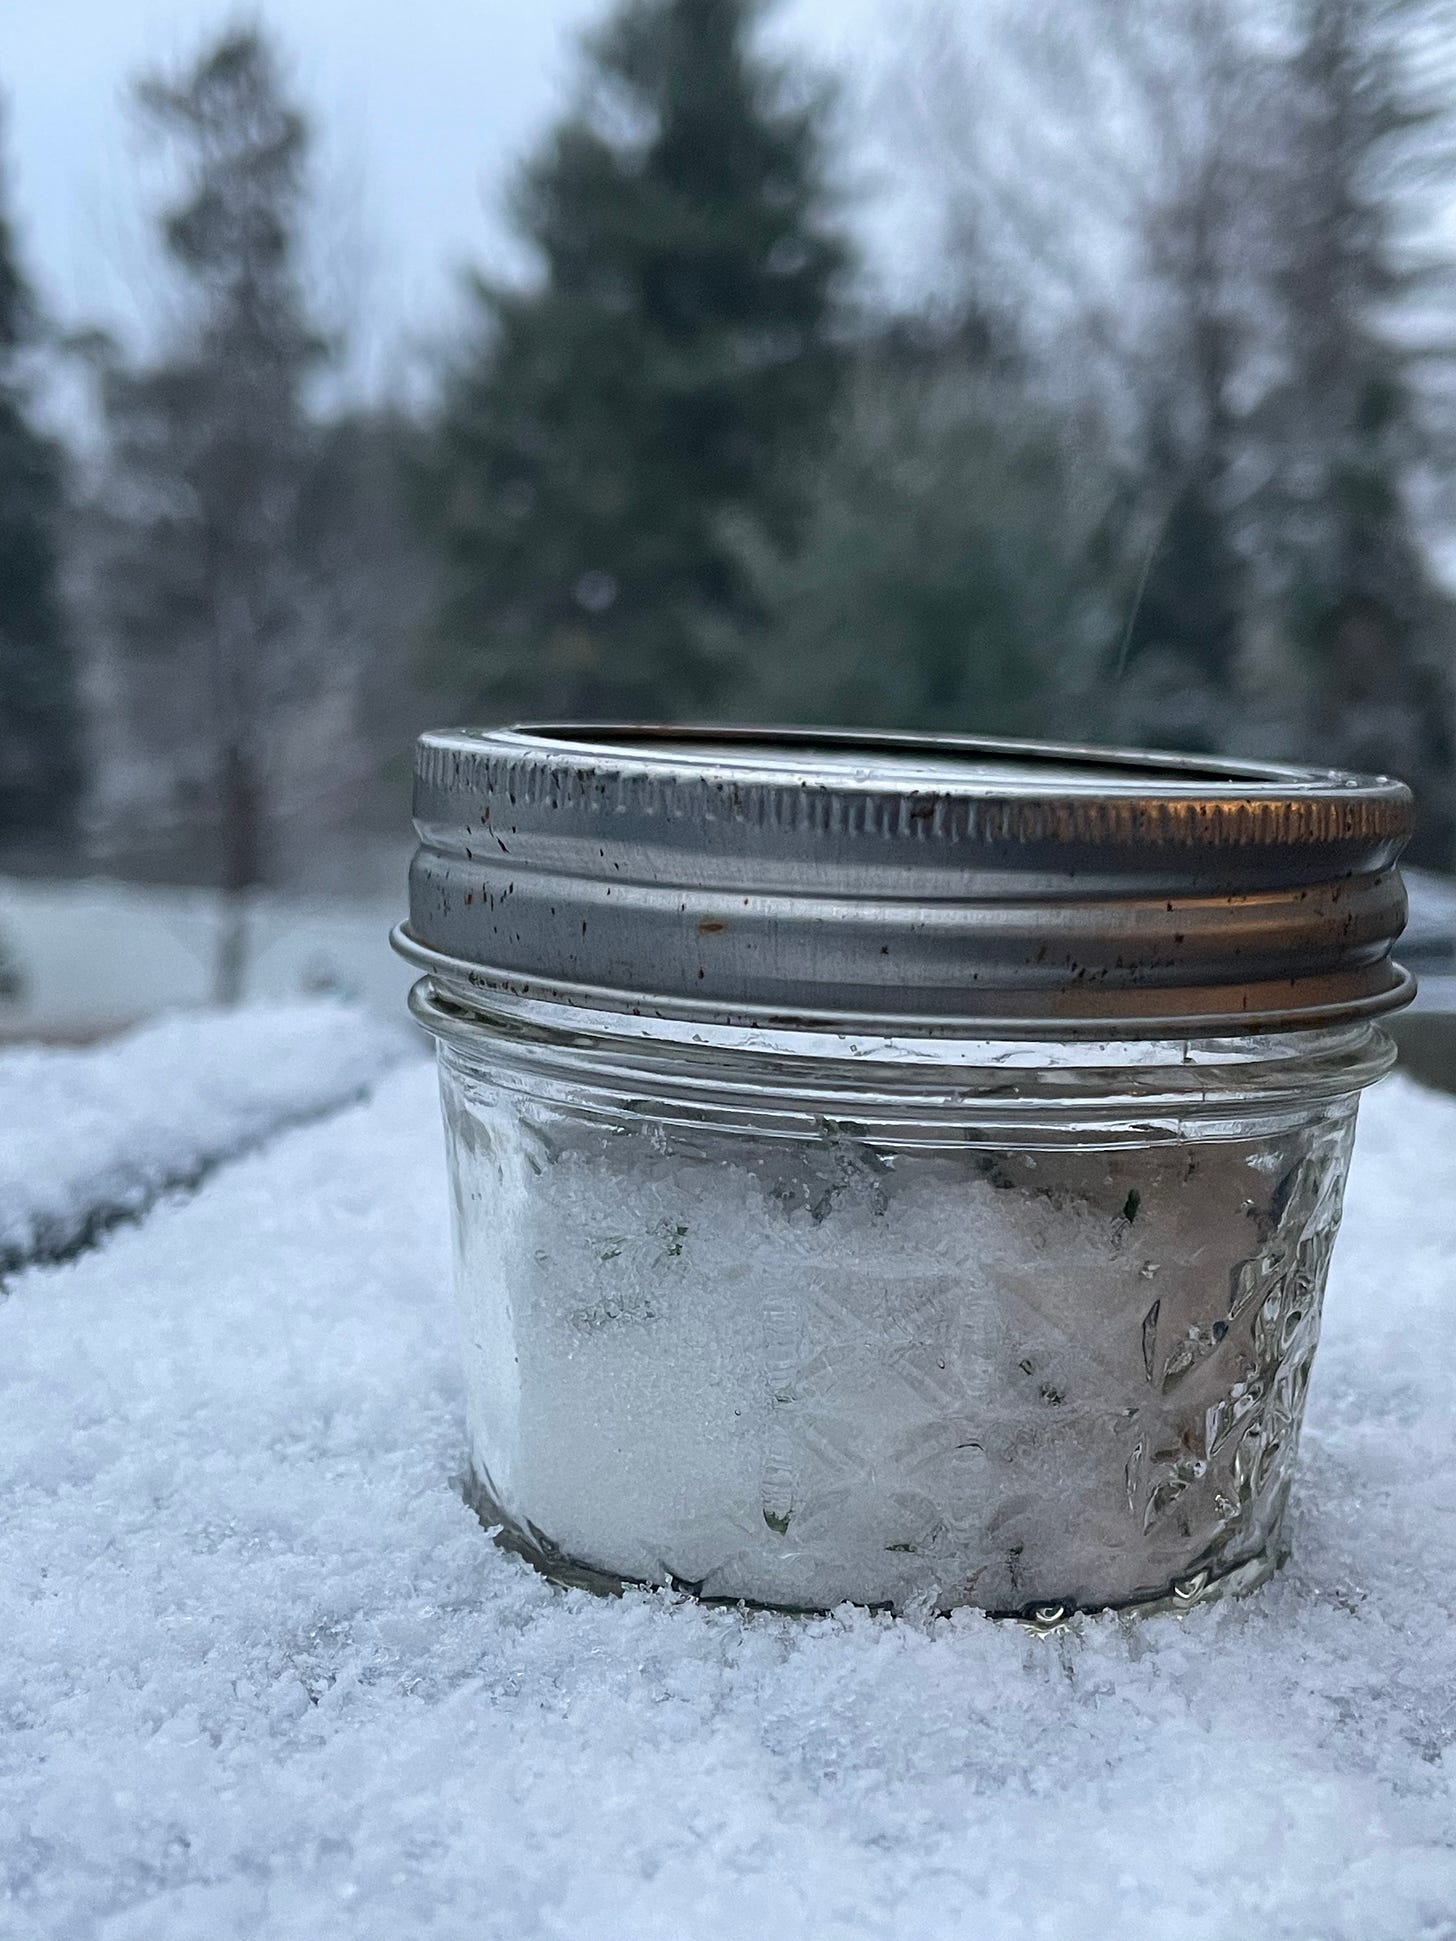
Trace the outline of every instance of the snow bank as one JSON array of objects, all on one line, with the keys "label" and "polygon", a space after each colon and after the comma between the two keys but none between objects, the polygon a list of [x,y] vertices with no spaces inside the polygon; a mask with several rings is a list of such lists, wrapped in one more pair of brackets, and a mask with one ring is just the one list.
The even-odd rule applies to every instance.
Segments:
[{"label": "snow bank", "polygon": [[10,1051],[0,1058],[0,1276],[30,1259],[61,1257],[116,1220],[141,1211],[166,1189],[195,1183],[213,1166],[283,1126],[342,1105],[362,1092],[407,1049],[408,1038],[349,1005],[318,1002],[165,1018],[104,1046],[85,1050],[34,1048]]},{"label": "snow bank", "polygon": [[445,1193],[430,1072],[418,1066],[390,1075],[370,1104],[292,1134],[69,1265],[17,1278],[0,1334],[0,1933],[110,1941],[624,1940],[643,1936],[700,1941],[1025,1941],[1115,1933],[1123,1941],[1227,1941],[1230,1935],[1396,1941],[1456,1932],[1456,1344],[1448,1295],[1456,1246],[1456,1104],[1392,1080],[1368,1100],[1293,1514],[1294,1564],[1257,1599],[1139,1624],[1100,1618],[1044,1640],[967,1614],[925,1627],[853,1613],[807,1622],[706,1610],[658,1593],[607,1601],[555,1590],[491,1546],[448,1485],[464,1439],[446,1294]]}]

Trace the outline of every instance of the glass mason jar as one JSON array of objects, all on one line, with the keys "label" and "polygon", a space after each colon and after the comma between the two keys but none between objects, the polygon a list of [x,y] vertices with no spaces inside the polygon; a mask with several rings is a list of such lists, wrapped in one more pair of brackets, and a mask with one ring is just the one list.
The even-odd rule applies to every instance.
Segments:
[{"label": "glass mason jar", "polygon": [[1391,1046],[1370,1018],[1409,995],[1388,954],[1404,908],[1395,862],[1410,812],[1400,785],[1322,773],[1029,746],[874,737],[548,729],[422,738],[411,912],[399,946],[425,970],[411,1004],[438,1042],[467,1383],[471,1487],[483,1518],[549,1575],[606,1589],[631,1580],[795,1610],[854,1603],[942,1612],[964,1603],[1052,1622],[1073,1609],[1178,1607],[1260,1582],[1274,1569],[1361,1088],[1389,1067]]}]

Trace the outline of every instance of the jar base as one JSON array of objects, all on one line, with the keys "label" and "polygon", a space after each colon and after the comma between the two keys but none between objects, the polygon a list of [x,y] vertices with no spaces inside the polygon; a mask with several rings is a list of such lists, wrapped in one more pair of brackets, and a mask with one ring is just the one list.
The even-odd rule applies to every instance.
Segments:
[{"label": "jar base", "polygon": [[[561,1587],[586,1590],[597,1595],[615,1597],[635,1589],[667,1588],[711,1606],[763,1611],[792,1616],[823,1615],[824,1606],[767,1604],[751,1599],[704,1595],[699,1585],[671,1577],[662,1585],[621,1577],[582,1563],[566,1555],[542,1533],[508,1515],[475,1471],[467,1471],[458,1481],[460,1493],[498,1547],[524,1559],[539,1574]],[[1150,1597],[1113,1603],[1042,1602],[1017,1609],[984,1609],[985,1616],[1017,1623],[1042,1633],[1058,1630],[1077,1616],[1108,1613],[1137,1618],[1183,1613],[1222,1599],[1247,1595],[1259,1590],[1287,1560],[1290,1547],[1276,1535],[1261,1551],[1229,1567],[1202,1569],[1186,1575]],[[872,1604],[870,1611],[892,1611],[888,1604]],[[979,1608],[968,1600],[961,1608]]]}]

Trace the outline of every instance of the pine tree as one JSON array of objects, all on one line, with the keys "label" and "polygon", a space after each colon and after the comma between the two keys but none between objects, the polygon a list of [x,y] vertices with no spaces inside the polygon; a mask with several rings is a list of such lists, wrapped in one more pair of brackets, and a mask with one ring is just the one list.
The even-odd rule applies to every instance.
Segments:
[{"label": "pine tree", "polygon": [[1456,16],[1446,0],[1296,0],[1294,49],[1289,61],[1282,215],[1288,251],[1279,277],[1286,373],[1268,408],[1278,501],[1274,570],[1284,629],[1301,654],[1314,695],[1308,745],[1324,759],[1400,773],[1415,785],[1422,813],[1414,855],[1449,867],[1453,840],[1453,654],[1456,650],[1456,609],[1436,584],[1411,502],[1412,486],[1432,455],[1420,366],[1430,349],[1419,326],[1434,304],[1448,305],[1456,277],[1449,255],[1417,242],[1420,188],[1456,166],[1456,111],[1451,107],[1449,57],[1433,75],[1421,63],[1450,53]]},{"label": "pine tree", "polygon": [[20,358],[38,326],[34,303],[17,263],[0,180],[0,840],[67,834],[80,785],[77,699],[58,586],[58,529],[62,498],[61,454],[30,422]]},{"label": "pine tree", "polygon": [[540,281],[526,289],[477,285],[478,331],[472,353],[450,382],[426,483],[449,583],[439,629],[440,667],[476,705],[589,714],[702,710],[722,691],[744,630],[759,617],[746,549],[791,547],[803,526],[805,468],[824,438],[844,359],[833,334],[835,296],[847,249],[824,220],[822,101],[802,98],[754,46],[755,0],[628,0],[591,42],[584,97],[526,172],[514,206],[518,226],[540,260]]},{"label": "pine tree", "polygon": [[803,545],[789,561],[767,561],[762,580],[773,619],[740,709],[751,716],[945,732],[1023,735],[1085,729],[1077,702],[1093,679],[1109,623],[1092,594],[1103,481],[1080,476],[1061,445],[1062,426],[1036,392],[1007,320],[972,313],[953,322],[912,318],[881,329],[861,347],[840,434],[821,468],[813,515]]},{"label": "pine tree", "polygon": [[217,828],[225,911],[217,971],[218,996],[234,1001],[243,975],[247,894],[266,880],[278,769],[292,711],[314,694],[327,672],[317,635],[307,542],[319,437],[305,410],[305,385],[325,346],[307,313],[298,260],[306,200],[307,126],[287,97],[274,53],[259,31],[230,31],[181,76],[147,78],[136,90],[144,124],[176,159],[179,194],[160,220],[166,255],[185,298],[185,319],[160,361],[138,370],[114,364],[102,390],[110,448],[106,498],[107,554],[96,577],[105,591],[116,652],[147,697],[156,741],[166,742],[180,788],[191,788],[192,810]]}]

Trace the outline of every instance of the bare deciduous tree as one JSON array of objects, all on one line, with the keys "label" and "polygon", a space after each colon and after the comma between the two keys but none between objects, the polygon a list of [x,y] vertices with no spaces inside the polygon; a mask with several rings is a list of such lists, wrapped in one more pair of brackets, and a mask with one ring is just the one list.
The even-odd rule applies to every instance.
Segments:
[{"label": "bare deciduous tree", "polygon": [[1331,760],[1401,772],[1415,785],[1423,809],[1415,854],[1448,866],[1456,823],[1452,686],[1456,609],[1436,581],[1414,503],[1421,476],[1450,476],[1456,459],[1456,419],[1448,390],[1456,359],[1448,322],[1456,278],[1439,192],[1456,172],[1456,7],[1448,0],[1291,0],[1280,64],[1283,103],[1277,120],[1278,366],[1261,413],[1269,458],[1266,536],[1269,595],[1309,687],[1309,746]]},{"label": "bare deciduous tree", "polygon": [[175,160],[179,193],[160,219],[166,254],[186,294],[180,330],[161,360],[137,370],[112,359],[104,373],[103,400],[109,447],[101,511],[107,541],[101,583],[118,652],[153,675],[147,689],[178,774],[192,788],[193,812],[215,823],[224,913],[215,972],[218,1000],[236,1002],[244,981],[248,897],[267,875],[271,798],[296,711],[351,670],[330,660],[321,638],[309,524],[320,437],[305,408],[305,385],[327,347],[308,315],[297,258],[306,197],[307,125],[286,95],[274,53],[258,31],[230,32],[179,78],[147,78],[136,90],[143,121]]},{"label": "bare deciduous tree", "polygon": [[1451,471],[1454,255],[1429,191],[1456,170],[1456,8],[1451,0],[1078,0],[1054,10],[986,0],[974,12],[935,12],[911,95],[926,154],[943,189],[951,262],[966,285],[1018,304],[1049,395],[1093,400],[1124,477],[1126,540],[1118,567],[1128,605],[1111,727],[1191,745],[1234,742],[1405,771],[1423,796],[1422,849],[1434,860],[1449,860],[1451,606],[1434,581],[1412,489]]},{"label": "bare deciduous tree", "polygon": [[1070,412],[1090,410],[1121,473],[1123,542],[1111,563],[1127,613],[1112,674],[1127,684],[1109,699],[1107,726],[1184,741],[1210,740],[1239,659],[1245,599],[1249,476],[1245,421],[1257,388],[1267,262],[1262,121],[1269,97],[1248,11],[1225,0],[1084,0],[1074,7],[1028,10],[986,3],[972,28],[943,10],[913,99],[930,154],[945,186],[950,259],[972,283],[1019,304],[1026,340],[1040,350],[1043,388]]}]

